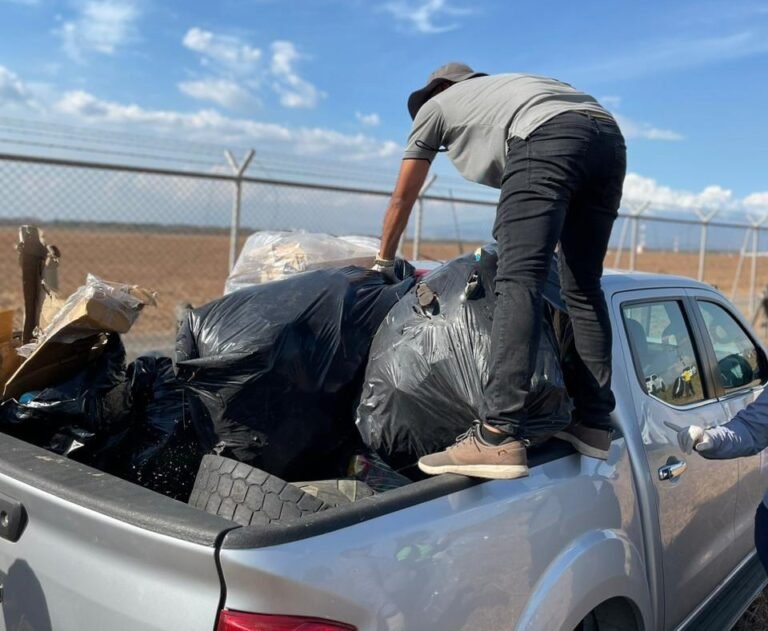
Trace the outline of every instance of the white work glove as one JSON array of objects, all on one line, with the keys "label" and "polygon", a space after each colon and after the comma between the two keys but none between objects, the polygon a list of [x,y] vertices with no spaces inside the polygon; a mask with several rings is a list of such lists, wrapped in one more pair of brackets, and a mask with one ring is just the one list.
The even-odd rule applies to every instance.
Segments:
[{"label": "white work glove", "polygon": [[395,283],[399,281],[395,273],[395,260],[382,259],[377,257],[372,268],[372,270],[383,274],[388,283]]},{"label": "white work glove", "polygon": [[677,437],[680,448],[684,453],[689,454],[694,450],[701,452],[713,448],[714,445],[711,437],[705,429],[699,426],[692,425],[679,431]]}]

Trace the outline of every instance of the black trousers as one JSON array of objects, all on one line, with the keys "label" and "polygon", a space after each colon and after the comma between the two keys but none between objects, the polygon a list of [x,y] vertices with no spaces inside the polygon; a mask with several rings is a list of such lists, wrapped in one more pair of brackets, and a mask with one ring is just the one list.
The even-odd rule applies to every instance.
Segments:
[{"label": "black trousers", "polygon": [[762,501],[757,510],[755,520],[755,544],[758,556],[767,573],[768,573],[768,510]]},{"label": "black trousers", "polygon": [[572,321],[576,348],[582,367],[568,379],[577,419],[594,427],[608,427],[615,400],[611,390],[611,327],[600,280],[610,235],[619,208],[626,167],[626,147],[620,130],[612,121],[570,111],[549,120],[526,139],[511,139],[494,229],[499,256],[495,290],[497,297],[491,336],[490,376],[484,394],[482,421],[522,440],[532,437],[526,429],[527,419],[525,405],[539,343],[542,314],[542,292],[556,244],[560,243],[560,274],[562,293]]}]

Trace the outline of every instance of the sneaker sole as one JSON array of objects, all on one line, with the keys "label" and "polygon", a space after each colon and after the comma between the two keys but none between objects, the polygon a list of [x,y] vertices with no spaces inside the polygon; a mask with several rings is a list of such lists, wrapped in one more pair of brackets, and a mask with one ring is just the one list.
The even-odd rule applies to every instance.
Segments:
[{"label": "sneaker sole", "polygon": [[554,437],[567,442],[573,446],[578,452],[586,456],[602,460],[607,460],[609,452],[609,450],[604,450],[590,445],[582,441],[572,434],[564,432],[559,432],[554,435]]},{"label": "sneaker sole", "polygon": [[528,469],[527,465],[445,465],[433,466],[418,462],[419,470],[430,475],[435,475],[451,473],[473,477],[489,479],[513,479],[528,476]]}]

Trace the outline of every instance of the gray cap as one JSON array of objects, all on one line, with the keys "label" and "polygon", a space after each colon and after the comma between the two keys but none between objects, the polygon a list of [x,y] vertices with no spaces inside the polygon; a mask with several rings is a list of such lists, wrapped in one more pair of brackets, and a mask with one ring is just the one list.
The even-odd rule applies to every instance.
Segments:
[{"label": "gray cap", "polygon": [[472,68],[465,64],[457,62],[452,62],[442,66],[436,70],[430,75],[426,86],[414,92],[409,96],[408,103],[408,109],[412,119],[414,118],[421,107],[430,97],[435,88],[441,83],[447,81],[454,83],[481,76],[487,76],[487,73],[477,72],[473,71]]}]

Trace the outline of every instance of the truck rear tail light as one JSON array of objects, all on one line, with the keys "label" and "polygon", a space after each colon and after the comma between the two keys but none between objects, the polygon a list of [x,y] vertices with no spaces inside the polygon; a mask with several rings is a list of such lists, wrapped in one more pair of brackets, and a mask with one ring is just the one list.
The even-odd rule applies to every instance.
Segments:
[{"label": "truck rear tail light", "polygon": [[356,627],[342,623],[310,617],[247,613],[227,610],[221,610],[216,631],[357,631]]}]

